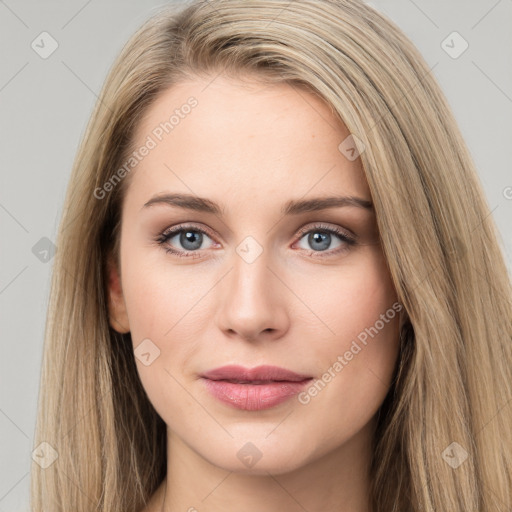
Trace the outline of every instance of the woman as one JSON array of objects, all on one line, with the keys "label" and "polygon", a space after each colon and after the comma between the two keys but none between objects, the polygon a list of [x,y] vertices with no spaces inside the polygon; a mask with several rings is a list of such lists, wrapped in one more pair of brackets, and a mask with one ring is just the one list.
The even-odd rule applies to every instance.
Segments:
[{"label": "woman", "polygon": [[213,0],[165,10],[152,18],[129,41],[110,72],[76,158],[59,233],[47,325],[36,441],[47,461],[33,466],[32,501],[33,511],[304,510],[375,511],[508,511],[512,505],[512,307],[510,283],[492,220],[467,149],[445,99],[421,56],[398,27],[358,0],[259,0]]}]

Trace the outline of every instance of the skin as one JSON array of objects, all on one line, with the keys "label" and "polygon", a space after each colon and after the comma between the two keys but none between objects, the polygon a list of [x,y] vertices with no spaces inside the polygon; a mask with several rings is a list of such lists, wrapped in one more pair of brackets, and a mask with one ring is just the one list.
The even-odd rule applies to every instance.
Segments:
[{"label": "skin", "polygon": [[[221,75],[212,81],[199,79],[168,88],[147,111],[136,132],[136,147],[141,147],[151,131],[193,95],[199,103],[135,168],[122,206],[121,269],[110,268],[110,323],[119,332],[131,331],[134,349],[148,337],[161,353],[148,367],[136,358],[139,376],[152,404],[168,426],[168,475],[143,512],[200,510],[293,511],[311,510],[368,512],[370,448],[377,412],[388,391],[399,352],[399,314],[382,328],[317,395],[304,405],[296,397],[265,411],[242,411],[222,403],[206,391],[199,373],[231,363],[251,367],[269,363],[319,379],[348,349],[360,333],[371,326],[398,300],[379,241],[375,212],[349,205],[283,217],[279,210],[288,200],[339,195],[372,199],[359,158],[350,162],[337,147],[350,134],[317,95],[287,84],[267,85],[248,80],[229,79]],[[194,258],[169,254],[154,240],[167,228],[185,223],[209,230]],[[186,193],[207,198],[222,205],[224,216],[159,204],[143,207],[155,194]],[[333,234],[325,252],[307,238],[319,222],[357,237],[358,244],[350,246]],[[247,236],[253,237],[264,251],[249,264],[235,250]],[[263,456],[252,468],[242,464],[236,453],[250,441]],[[176,250],[193,253],[177,234],[166,243]],[[301,227],[311,227],[304,234],[296,236]]]}]

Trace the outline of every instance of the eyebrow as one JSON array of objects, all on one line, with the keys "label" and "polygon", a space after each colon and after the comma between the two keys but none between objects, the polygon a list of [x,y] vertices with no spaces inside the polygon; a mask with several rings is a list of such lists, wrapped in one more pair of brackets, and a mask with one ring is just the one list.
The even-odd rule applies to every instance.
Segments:
[{"label": "eyebrow", "polygon": [[[354,196],[331,196],[297,200],[290,200],[284,205],[281,211],[282,215],[296,215],[304,213],[339,207],[357,207],[369,211],[373,211],[373,206],[370,201]],[[188,194],[161,194],[153,197],[143,205],[143,209],[158,204],[173,206],[189,210],[204,212],[222,216],[224,211],[217,203],[208,199]]]}]

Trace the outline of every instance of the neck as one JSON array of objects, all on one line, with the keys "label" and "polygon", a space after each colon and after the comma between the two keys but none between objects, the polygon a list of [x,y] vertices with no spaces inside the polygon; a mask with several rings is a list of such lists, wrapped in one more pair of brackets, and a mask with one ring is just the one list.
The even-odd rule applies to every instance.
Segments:
[{"label": "neck", "polygon": [[284,510],[295,512],[318,510],[326,512],[370,512],[369,489],[370,483],[369,474],[373,429],[371,422],[337,449],[314,459],[305,465],[290,471],[266,471],[262,474],[251,474],[228,471],[212,464],[168,431],[167,476],[157,492],[158,496],[156,509],[160,512],[197,512],[203,510],[211,512],[228,512],[242,509],[246,512],[280,512]]}]

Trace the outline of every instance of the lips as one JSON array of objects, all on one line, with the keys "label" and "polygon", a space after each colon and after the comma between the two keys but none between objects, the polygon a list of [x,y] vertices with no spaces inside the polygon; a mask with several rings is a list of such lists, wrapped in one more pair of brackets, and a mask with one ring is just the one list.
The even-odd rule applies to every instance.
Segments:
[{"label": "lips", "polygon": [[250,369],[235,365],[230,365],[217,368],[209,371],[202,374],[202,377],[215,381],[220,380],[234,381],[247,383],[275,381],[299,382],[311,378],[311,376],[299,374],[289,370],[279,367],[266,365],[260,366]]},{"label": "lips", "polygon": [[312,380],[311,376],[300,374],[280,367],[264,365],[250,369],[234,365],[230,365],[211,370],[201,375],[207,390],[217,399],[235,408],[253,411],[267,409],[282,403],[300,392],[307,383]]}]

